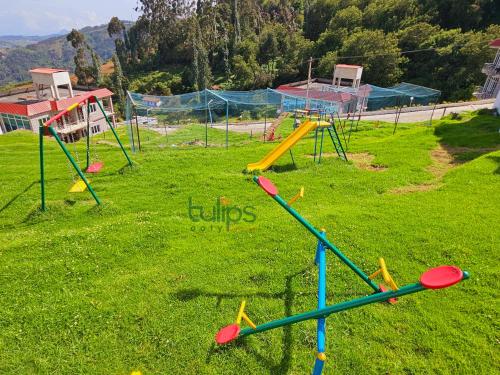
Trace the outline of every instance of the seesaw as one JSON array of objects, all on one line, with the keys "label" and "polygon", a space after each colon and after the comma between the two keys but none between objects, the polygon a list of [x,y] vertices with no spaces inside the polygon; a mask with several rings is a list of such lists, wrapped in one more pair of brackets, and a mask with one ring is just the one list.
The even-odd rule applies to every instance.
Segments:
[{"label": "seesaw", "polygon": [[[383,258],[379,258],[379,269],[370,275],[366,274],[358,267],[332,243],[327,238],[324,230],[319,231],[290,206],[305,194],[303,189],[288,202],[279,196],[277,187],[269,180],[264,177],[255,176],[254,180],[261,188],[317,238],[318,242],[316,248],[315,263],[318,267],[318,309],[282,318],[258,325],[254,324],[245,312],[245,300],[241,304],[235,322],[220,329],[215,338],[217,344],[223,345],[242,337],[313,319],[317,319],[317,354],[313,370],[313,375],[321,375],[326,357],[325,351],[326,341],[326,318],[332,314],[374,303],[387,301],[394,304],[398,297],[430,289],[440,289],[449,287],[469,278],[469,273],[454,266],[440,266],[429,270],[423,273],[418,282],[400,287],[395,282],[390,274]],[[370,287],[374,290],[374,294],[327,306],[326,301],[326,249],[331,251]],[[377,276],[381,276],[385,284],[378,285],[373,281]],[[246,322],[250,327],[241,329],[242,320]]]}]

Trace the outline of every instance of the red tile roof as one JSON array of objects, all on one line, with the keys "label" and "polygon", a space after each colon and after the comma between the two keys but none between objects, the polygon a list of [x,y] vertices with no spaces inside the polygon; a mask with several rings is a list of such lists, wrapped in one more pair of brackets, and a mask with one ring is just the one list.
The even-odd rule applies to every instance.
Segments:
[{"label": "red tile roof", "polygon": [[100,99],[112,96],[113,92],[106,88],[86,92],[82,95],[78,95],[72,98],[63,99],[58,101],[51,101],[53,110],[61,111],[68,107],[72,104],[79,102],[82,96],[96,96]]},{"label": "red tile roof", "polygon": [[28,104],[18,103],[0,102],[0,113],[12,114],[26,116],[32,116],[53,111],[62,111],[72,104],[81,100],[83,96],[96,96],[100,99],[113,96],[113,92],[105,88],[86,92],[71,98],[63,99],[58,101],[48,100]]},{"label": "red tile roof", "polygon": [[68,72],[68,70],[62,69],[44,68],[35,68],[29,71],[31,73],[50,74],[61,72]]},{"label": "red tile roof", "polygon": [[494,40],[489,43],[489,46],[493,48],[500,48],[500,38]]},{"label": "red tile roof", "polygon": [[313,90],[309,90],[301,88],[286,86],[288,85],[280,85],[276,90],[293,96],[314,99],[332,102],[347,102],[353,99],[353,95],[349,93],[343,92],[334,92]]},{"label": "red tile roof", "polygon": [[14,103],[10,103],[0,102],[0,113],[4,113],[18,115],[27,116],[28,112],[28,106],[26,105]]},{"label": "red tile roof", "polygon": [[44,101],[39,103],[29,104],[27,107],[27,114],[28,116],[32,116],[43,113],[48,112],[51,110],[51,106],[49,101]]}]

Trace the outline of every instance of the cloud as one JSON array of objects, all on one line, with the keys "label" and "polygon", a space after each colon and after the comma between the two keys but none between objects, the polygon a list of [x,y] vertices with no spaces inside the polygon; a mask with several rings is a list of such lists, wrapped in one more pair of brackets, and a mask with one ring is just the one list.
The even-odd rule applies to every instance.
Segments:
[{"label": "cloud", "polygon": [[57,0],[47,1],[17,0],[9,5],[9,7],[5,7],[0,10],[0,35],[5,34],[37,34],[39,35],[57,32],[63,29],[68,30],[74,28],[82,28],[86,26],[93,26],[107,23],[111,17],[115,15],[123,19],[129,19],[134,13],[132,9],[135,6],[136,0],[118,0],[114,1],[104,0],[88,0],[84,3],[79,3]]}]

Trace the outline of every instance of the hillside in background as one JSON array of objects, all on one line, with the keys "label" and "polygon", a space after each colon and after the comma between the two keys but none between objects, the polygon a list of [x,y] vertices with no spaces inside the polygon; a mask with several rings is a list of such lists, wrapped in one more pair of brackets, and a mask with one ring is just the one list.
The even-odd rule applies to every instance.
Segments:
[{"label": "hillside in background", "polygon": [[25,47],[32,44],[35,44],[44,40],[65,35],[69,32],[66,29],[58,33],[47,35],[32,35],[28,36],[22,35],[4,35],[0,36],[0,49],[10,49],[18,47]]},{"label": "hillside in background", "polygon": [[[66,34],[41,40],[35,43],[21,47],[9,48],[1,47],[15,41],[19,44],[21,40],[14,37],[5,37],[5,41],[0,36],[0,86],[6,85],[13,82],[22,82],[30,79],[29,73],[29,69],[40,66],[46,66],[62,68],[73,70],[74,66],[73,59],[75,51],[66,40]],[[107,33],[107,25],[100,25],[102,26],[87,27],[80,30],[85,36],[88,42],[103,60],[109,59],[113,54],[115,47],[114,43]],[[126,22],[127,27],[131,26],[132,22]]]}]

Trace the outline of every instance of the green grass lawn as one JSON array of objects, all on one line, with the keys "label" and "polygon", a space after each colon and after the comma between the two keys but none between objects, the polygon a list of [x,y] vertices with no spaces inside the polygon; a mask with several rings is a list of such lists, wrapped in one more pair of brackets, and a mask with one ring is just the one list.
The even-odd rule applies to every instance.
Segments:
[{"label": "green grass lawn", "polygon": [[[315,321],[310,321],[248,337],[227,347],[214,347],[214,336],[219,328],[234,321],[240,301],[246,299],[248,315],[257,323],[316,308],[317,271],[313,263],[317,241],[253,183],[251,175],[241,173],[249,162],[255,162],[276,145],[240,134],[231,134],[229,150],[188,146],[189,140],[204,139],[204,127],[192,125],[165,137],[146,131],[142,132],[144,152],[132,155],[136,165],[130,169],[119,149],[111,144],[96,144],[96,151],[106,168],[91,181],[104,206],[96,207],[89,193],[74,195],[67,193],[73,179],[67,162],[54,140],[46,140],[47,212],[40,213],[37,135],[21,131],[0,136],[0,374],[128,374],[135,369],[147,374],[303,374],[311,371],[315,356]],[[352,137],[349,153],[371,153],[375,164],[386,168],[373,172],[328,156],[317,166],[310,157],[314,138],[303,139],[294,149],[296,168],[287,155],[265,176],[273,180],[284,198],[290,198],[304,185],[305,197],[293,206],[317,227],[326,229],[330,239],[367,273],[377,270],[377,258],[383,255],[398,285],[414,283],[427,268],[450,263],[469,271],[472,278],[452,288],[401,297],[397,305],[375,304],[333,315],[327,321],[327,374],[492,374],[500,372],[498,345],[498,287],[500,231],[500,158],[499,119],[488,115],[468,114],[460,120],[443,119],[430,126],[404,123],[393,137],[391,124],[362,123]],[[328,303],[336,303],[371,293],[367,286],[328,252]],[[188,212],[189,199],[209,215],[219,196],[230,201],[230,205],[253,210],[257,220],[227,224],[218,222],[192,222]],[[428,169],[433,163],[430,153],[440,145],[450,151],[456,163],[439,181]],[[395,189],[434,183],[433,189],[395,195]],[[223,144],[224,132],[210,129],[209,144]],[[292,120],[287,120],[277,133],[289,134]],[[84,158],[84,148],[82,142],[75,146],[81,164]],[[324,151],[331,152],[333,147],[327,142]]]}]

